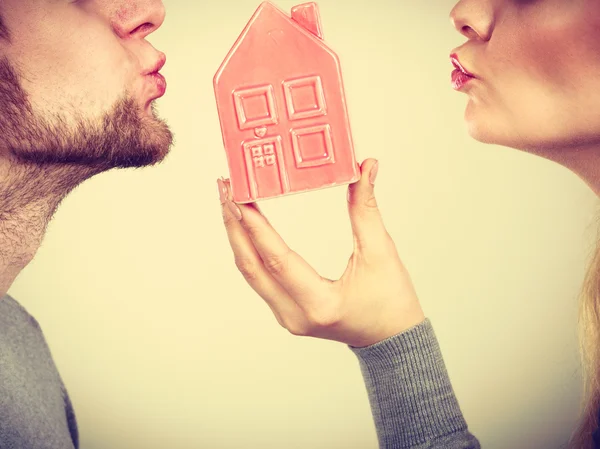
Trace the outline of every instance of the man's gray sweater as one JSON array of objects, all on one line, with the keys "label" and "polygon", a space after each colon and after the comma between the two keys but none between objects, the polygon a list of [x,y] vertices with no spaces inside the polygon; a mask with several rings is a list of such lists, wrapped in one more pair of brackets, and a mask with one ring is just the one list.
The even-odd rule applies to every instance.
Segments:
[{"label": "man's gray sweater", "polygon": [[78,432],[75,418],[69,397],[51,355],[38,322],[9,295],[0,299],[0,449],[78,449]]},{"label": "man's gray sweater", "polygon": [[[479,449],[479,443],[468,431],[445,368],[439,346],[429,320],[420,325],[372,346],[364,348],[349,348],[357,355],[366,385],[381,448],[392,449],[408,448],[429,449]],[[0,299],[0,449],[78,449],[78,430],[72,405],[38,323],[10,295]]]}]

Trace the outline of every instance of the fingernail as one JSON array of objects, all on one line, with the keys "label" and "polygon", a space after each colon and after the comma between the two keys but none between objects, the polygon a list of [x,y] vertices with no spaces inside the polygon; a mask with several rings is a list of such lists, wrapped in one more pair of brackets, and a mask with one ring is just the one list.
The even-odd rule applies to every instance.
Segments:
[{"label": "fingernail", "polygon": [[372,185],[374,185],[376,180],[379,168],[379,162],[377,161],[373,166],[371,169],[370,174],[369,180]]},{"label": "fingernail", "polygon": [[221,205],[225,203],[227,195],[227,191],[226,187],[224,183],[221,179],[217,179],[218,190],[219,192],[219,197]]},{"label": "fingernail", "polygon": [[241,211],[237,205],[231,201],[227,201],[227,206],[231,212],[239,222],[240,221],[242,220],[242,215]]}]

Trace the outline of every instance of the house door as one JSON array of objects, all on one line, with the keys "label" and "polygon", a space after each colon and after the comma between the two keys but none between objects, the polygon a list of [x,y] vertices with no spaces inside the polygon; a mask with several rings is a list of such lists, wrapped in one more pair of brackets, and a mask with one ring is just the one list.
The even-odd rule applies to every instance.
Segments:
[{"label": "house door", "polygon": [[280,136],[276,136],[247,142],[243,144],[249,184],[251,199],[274,197],[290,192],[289,182],[283,157],[282,146],[282,140]]}]

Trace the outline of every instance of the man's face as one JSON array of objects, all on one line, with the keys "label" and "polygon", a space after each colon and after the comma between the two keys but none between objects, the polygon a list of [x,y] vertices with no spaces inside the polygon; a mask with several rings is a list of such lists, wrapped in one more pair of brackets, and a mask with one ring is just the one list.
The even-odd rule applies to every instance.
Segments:
[{"label": "man's face", "polygon": [[10,32],[10,41],[0,39],[0,158],[10,153],[21,160],[41,164],[53,163],[94,166],[104,169],[147,165],[162,161],[174,139],[166,124],[155,115],[153,101],[165,91],[158,76],[147,74],[161,68],[166,56],[154,49],[144,38],[162,25],[165,13],[161,0],[0,0],[0,12]]}]

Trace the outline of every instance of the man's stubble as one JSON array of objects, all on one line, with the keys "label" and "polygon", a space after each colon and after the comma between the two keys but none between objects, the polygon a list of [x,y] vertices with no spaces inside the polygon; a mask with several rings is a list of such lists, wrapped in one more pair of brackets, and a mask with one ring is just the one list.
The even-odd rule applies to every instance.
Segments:
[{"label": "man's stubble", "polygon": [[0,220],[7,210],[24,206],[28,203],[51,195],[59,197],[57,202],[80,183],[96,174],[115,168],[145,167],[159,163],[166,157],[173,142],[173,135],[165,122],[157,117],[152,104],[152,116],[147,115],[136,102],[125,92],[112,108],[99,119],[85,118],[85,111],[70,111],[70,119],[59,115],[44,117],[34,112],[20,81],[19,75],[7,59],[0,59],[0,158],[9,162],[3,175],[7,179],[0,179]]}]

